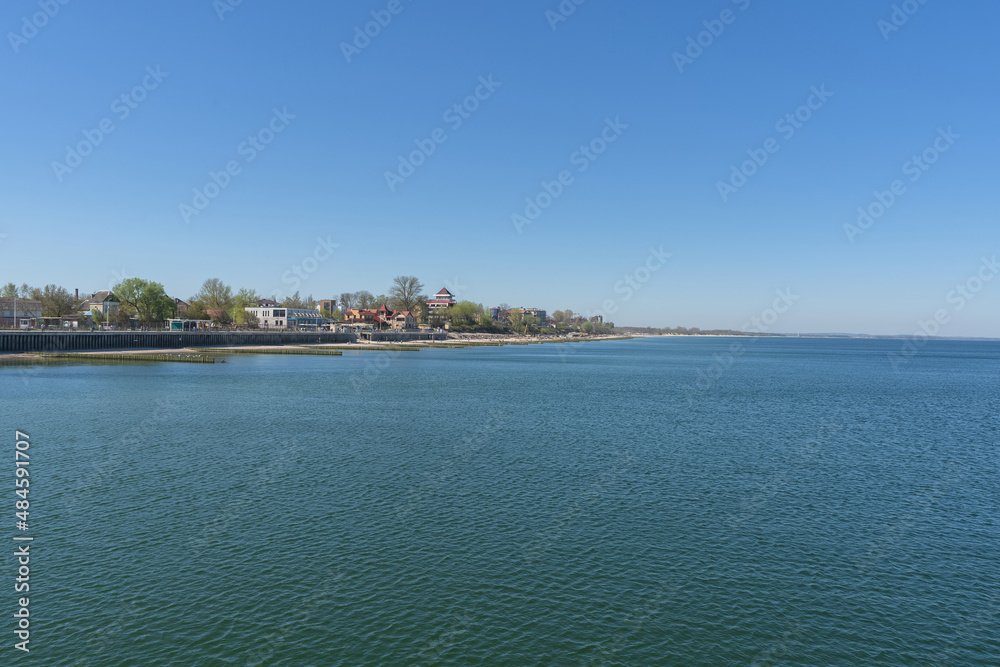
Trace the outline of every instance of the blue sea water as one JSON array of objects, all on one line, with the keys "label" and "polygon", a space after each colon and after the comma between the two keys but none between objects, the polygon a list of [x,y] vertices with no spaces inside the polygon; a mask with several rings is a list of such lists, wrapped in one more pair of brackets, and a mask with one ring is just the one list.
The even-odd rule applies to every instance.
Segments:
[{"label": "blue sea water", "polygon": [[[13,480],[14,429],[27,431],[31,442],[31,654],[14,651],[15,561],[5,558],[1,664],[110,665],[996,665],[1000,663],[1000,471],[998,467],[1000,343],[932,341],[900,362],[900,340],[669,338],[396,353],[366,352],[339,357],[233,356],[224,364],[54,365],[0,368],[0,426],[9,434],[6,479]],[[8,484],[8,543],[15,534],[13,484]]]}]

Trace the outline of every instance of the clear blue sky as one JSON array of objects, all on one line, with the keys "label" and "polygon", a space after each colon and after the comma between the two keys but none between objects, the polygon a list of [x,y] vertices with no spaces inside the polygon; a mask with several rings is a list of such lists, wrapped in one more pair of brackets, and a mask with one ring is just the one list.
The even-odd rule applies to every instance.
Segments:
[{"label": "clear blue sky", "polygon": [[[738,328],[770,307],[779,288],[799,298],[772,326],[773,331],[911,333],[940,309],[946,312],[945,336],[1000,336],[1000,279],[977,284],[976,274],[993,277],[980,258],[1000,253],[998,168],[1000,84],[999,4],[983,0],[961,3],[912,0],[906,22],[890,32],[894,3],[852,0],[835,3],[747,0],[676,3],[587,1],[556,23],[559,2],[399,1],[400,12],[347,61],[342,46],[391,2],[245,1],[219,16],[227,0],[179,0],[168,3],[103,3],[9,0],[0,9],[3,138],[0,189],[0,282],[54,283],[86,292],[105,288],[123,273],[163,282],[169,294],[188,298],[208,276],[262,291],[293,290],[293,265],[308,267],[297,288],[318,298],[355,290],[386,292],[394,275],[416,274],[431,294],[445,284],[472,301],[607,313],[616,324]],[[510,219],[565,169],[573,181],[520,233]],[[240,171],[189,223],[179,208],[232,160]],[[405,180],[390,189],[385,174],[436,131],[447,139]],[[717,184],[770,140],[776,152],[724,201]],[[897,179],[906,190],[851,243],[845,229]],[[71,172],[54,165],[105,121],[115,126]],[[793,132],[775,124],[824,86],[831,93]],[[276,109],[294,115],[257,155],[244,142],[271,123]],[[628,126],[604,133],[616,139],[593,162],[573,153],[600,136],[608,118]],[[476,92],[481,78],[499,83],[461,122],[447,110]],[[675,56],[708,29],[701,53],[679,67]],[[673,254],[656,272],[644,273],[650,249]],[[311,263],[319,237],[338,245],[324,262]],[[938,159],[923,172],[904,164],[927,149]],[[59,10],[24,27],[48,3]],[[115,101],[146,83],[130,104]],[[968,298],[952,291],[972,281]],[[637,276],[638,291],[618,281]]]}]

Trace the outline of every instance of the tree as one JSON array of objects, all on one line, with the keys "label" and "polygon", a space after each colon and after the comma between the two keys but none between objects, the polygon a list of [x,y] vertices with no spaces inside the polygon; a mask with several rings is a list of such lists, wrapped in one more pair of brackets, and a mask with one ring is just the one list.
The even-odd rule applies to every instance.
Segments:
[{"label": "tree", "polygon": [[66,289],[50,283],[37,293],[38,300],[42,302],[43,316],[48,317],[60,317],[75,311],[76,301],[73,295],[69,293]]},{"label": "tree", "polygon": [[224,284],[218,277],[205,280],[197,297],[205,304],[205,308],[214,310],[217,309],[230,310],[233,306],[233,296],[231,287]]},{"label": "tree", "polygon": [[13,283],[8,283],[2,287],[2,291],[0,291],[0,297],[7,298],[12,298],[17,297],[18,294],[16,285]]},{"label": "tree", "polygon": [[227,326],[232,322],[232,318],[227,310],[218,310],[211,318],[214,323],[220,326]]},{"label": "tree", "polygon": [[22,283],[18,289],[17,297],[21,299],[32,299],[32,294],[36,292],[38,288],[31,288],[27,283]]},{"label": "tree", "polygon": [[353,294],[354,300],[355,308],[362,309],[371,309],[375,308],[375,297],[370,292],[362,290]]},{"label": "tree", "polygon": [[471,326],[476,324],[483,311],[482,306],[470,301],[461,301],[448,309],[448,316],[452,323],[461,326]]},{"label": "tree", "polygon": [[185,312],[185,318],[192,320],[206,320],[210,319],[206,312],[204,303],[197,299],[191,298],[189,302],[189,306]]},{"label": "tree", "polygon": [[287,308],[298,308],[311,309],[315,307],[315,301],[311,294],[304,298],[300,297],[298,290],[291,296],[285,298],[282,305]]},{"label": "tree", "polygon": [[346,293],[341,293],[339,297],[340,306],[343,310],[354,309],[354,294],[348,292]]},{"label": "tree", "polygon": [[509,311],[510,322],[513,328],[517,331],[520,327],[523,319],[523,311],[519,308],[510,308]]},{"label": "tree", "polygon": [[397,276],[393,281],[389,294],[389,298],[394,310],[412,311],[418,302],[425,301],[427,297],[422,292],[424,288],[423,284],[414,276]]},{"label": "tree", "polygon": [[133,312],[143,325],[151,325],[160,323],[169,316],[174,307],[174,301],[165,295],[162,284],[138,278],[129,278],[120,282],[112,290],[124,307],[120,307],[120,311],[125,312],[126,317]]},{"label": "tree", "polygon": [[532,315],[525,315],[522,319],[521,324],[524,328],[525,335],[530,331],[535,331],[538,327],[539,322],[539,318]]},{"label": "tree", "polygon": [[253,312],[245,311],[243,316],[244,320],[244,325],[249,329],[257,329],[259,326],[259,319]]},{"label": "tree", "polygon": [[246,308],[251,307],[256,307],[262,297],[256,291],[249,288],[241,288],[234,297],[235,319],[237,324],[244,325],[246,322]]}]

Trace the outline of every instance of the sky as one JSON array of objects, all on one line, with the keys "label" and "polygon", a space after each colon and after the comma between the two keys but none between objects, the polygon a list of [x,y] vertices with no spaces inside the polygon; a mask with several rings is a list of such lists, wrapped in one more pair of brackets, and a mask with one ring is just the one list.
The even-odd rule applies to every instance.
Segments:
[{"label": "sky", "polygon": [[386,293],[397,275],[417,275],[430,295],[445,286],[461,300],[597,314],[619,325],[742,329],[755,317],[771,332],[935,333],[947,336],[1000,336],[1000,255],[998,167],[1000,81],[997,2],[927,0],[808,3],[786,0],[487,2],[384,0],[345,3],[212,0],[89,4],[80,0],[8,0],[0,6],[0,67],[5,101],[0,108],[0,283],[56,284],[88,294],[132,275],[162,283],[170,296],[191,297],[207,277],[266,293],[335,298],[344,291]]}]

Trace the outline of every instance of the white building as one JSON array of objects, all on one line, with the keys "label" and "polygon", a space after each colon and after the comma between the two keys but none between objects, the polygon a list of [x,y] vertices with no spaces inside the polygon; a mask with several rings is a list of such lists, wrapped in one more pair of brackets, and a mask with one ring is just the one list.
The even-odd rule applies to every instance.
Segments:
[{"label": "white building", "polygon": [[328,324],[327,318],[321,316],[319,310],[313,309],[286,308],[274,305],[268,305],[261,307],[248,307],[244,309],[257,317],[259,327],[263,329],[315,329]]}]

